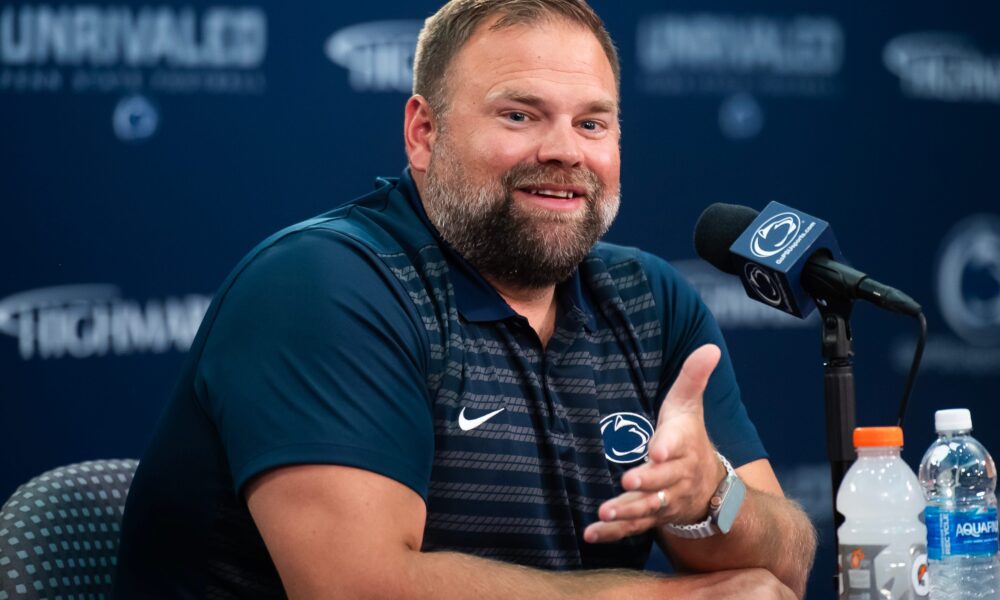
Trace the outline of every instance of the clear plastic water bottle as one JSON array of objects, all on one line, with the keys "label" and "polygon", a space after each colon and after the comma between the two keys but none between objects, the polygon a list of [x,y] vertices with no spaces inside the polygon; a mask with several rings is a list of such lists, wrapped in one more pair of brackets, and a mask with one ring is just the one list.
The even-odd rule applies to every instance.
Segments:
[{"label": "clear plastic water bottle", "polygon": [[996,484],[996,468],[991,456],[981,444],[971,436],[972,426],[971,414],[966,408],[936,411],[935,422],[938,437],[922,458],[919,475],[928,502],[925,517],[928,533],[929,573],[932,600],[1000,599],[1000,567],[997,556],[998,544],[997,502],[994,492]]},{"label": "clear plastic water bottle", "polygon": [[853,439],[858,458],[844,477],[837,495],[837,509],[846,519],[838,530],[840,571],[840,600],[914,600],[927,597],[926,528],[919,518],[926,505],[917,477],[900,456],[903,439],[902,429],[896,427],[855,428]]}]

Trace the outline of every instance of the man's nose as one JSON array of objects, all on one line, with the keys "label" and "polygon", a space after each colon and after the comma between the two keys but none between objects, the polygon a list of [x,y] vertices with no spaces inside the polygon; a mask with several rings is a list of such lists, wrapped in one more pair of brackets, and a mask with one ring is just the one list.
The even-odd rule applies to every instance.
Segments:
[{"label": "man's nose", "polygon": [[580,144],[580,136],[571,123],[555,122],[547,129],[538,149],[538,161],[543,164],[552,163],[565,167],[576,167],[581,165],[583,161],[583,154]]}]

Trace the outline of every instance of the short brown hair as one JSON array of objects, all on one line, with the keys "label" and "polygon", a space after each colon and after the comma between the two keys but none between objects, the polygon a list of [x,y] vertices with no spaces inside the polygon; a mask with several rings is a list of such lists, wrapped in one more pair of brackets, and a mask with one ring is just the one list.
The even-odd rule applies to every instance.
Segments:
[{"label": "short brown hair", "polygon": [[616,88],[620,88],[620,65],[617,51],[600,18],[584,0],[451,0],[427,20],[418,37],[413,70],[413,93],[425,97],[435,113],[443,113],[446,108],[446,76],[448,67],[454,57],[480,24],[491,17],[499,15],[499,19],[489,29],[494,31],[518,25],[537,23],[545,19],[562,18],[577,23],[593,32],[608,58],[616,81]]}]

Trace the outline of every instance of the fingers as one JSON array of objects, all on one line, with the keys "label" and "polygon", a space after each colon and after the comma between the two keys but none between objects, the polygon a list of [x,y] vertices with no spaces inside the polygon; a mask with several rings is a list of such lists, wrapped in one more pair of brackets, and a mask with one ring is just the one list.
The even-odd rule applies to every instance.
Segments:
[{"label": "fingers", "polygon": [[713,344],[705,344],[691,353],[685,361],[678,376],[672,385],[665,400],[665,405],[676,408],[686,408],[694,402],[700,408],[703,393],[707,385],[710,376],[721,358],[721,351],[719,347]]},{"label": "fingers", "polygon": [[693,500],[693,486],[678,486],[673,488],[664,487],[653,490],[627,492],[602,504],[598,510],[598,517],[603,521],[620,521],[650,517],[654,517],[657,521],[666,523],[687,520],[698,517],[707,510],[707,499],[703,506]]},{"label": "fingers", "polygon": [[667,490],[659,490],[658,492],[626,494],[602,504],[598,511],[598,516],[604,521],[620,521],[638,519],[648,517],[659,517],[657,513],[669,505],[670,500]]},{"label": "fingers", "polygon": [[604,543],[617,541],[624,538],[641,533],[655,526],[657,521],[652,517],[647,517],[628,521],[600,522],[593,523],[584,530],[584,541],[588,543]]},{"label": "fingers", "polygon": [[598,511],[598,515],[601,521],[590,526],[584,531],[584,540],[590,543],[610,542],[641,533],[657,525],[659,517],[657,511],[660,507],[660,502],[655,493],[651,494],[640,492],[626,492],[620,496],[603,504]]},{"label": "fingers", "polygon": [[688,471],[680,461],[673,461],[667,464],[655,465],[648,465],[642,468],[644,474],[641,480],[635,477],[641,487],[624,493],[603,503],[598,510],[598,517],[604,521],[624,520],[655,516],[660,520],[675,518],[690,511],[691,498],[696,486],[688,480]]},{"label": "fingers", "polygon": [[676,456],[691,444],[691,435],[704,438],[703,395],[711,375],[721,359],[721,349],[713,344],[706,344],[697,349],[689,355],[672,385],[661,406],[657,427],[649,443],[649,458],[655,462],[662,462]]},{"label": "fingers", "polygon": [[662,506],[656,493],[634,492],[627,492],[602,504],[598,510],[598,517],[603,521],[609,521],[633,519],[642,517],[651,516],[653,512]]},{"label": "fingers", "polygon": [[627,471],[622,477],[622,486],[626,492],[605,502],[598,510],[598,516],[603,520],[632,519],[655,514],[661,522],[690,522],[703,517],[712,493],[724,477],[725,469],[715,455],[710,443],[706,440],[707,448],[704,452],[688,451],[663,463],[651,462]]},{"label": "fingers", "polygon": [[688,461],[680,458],[664,462],[650,462],[627,471],[622,477],[622,487],[629,491],[638,491],[653,492],[676,485],[688,476],[691,471]]}]

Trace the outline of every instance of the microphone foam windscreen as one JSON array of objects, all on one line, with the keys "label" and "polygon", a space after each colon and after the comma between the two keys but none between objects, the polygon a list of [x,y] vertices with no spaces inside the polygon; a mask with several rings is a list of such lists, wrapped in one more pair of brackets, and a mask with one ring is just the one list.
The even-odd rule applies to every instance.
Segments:
[{"label": "microphone foam windscreen", "polygon": [[721,271],[732,274],[738,274],[738,269],[733,263],[730,247],[758,216],[759,212],[747,206],[721,203],[715,203],[705,209],[696,223],[694,235],[694,246],[698,255]]}]

